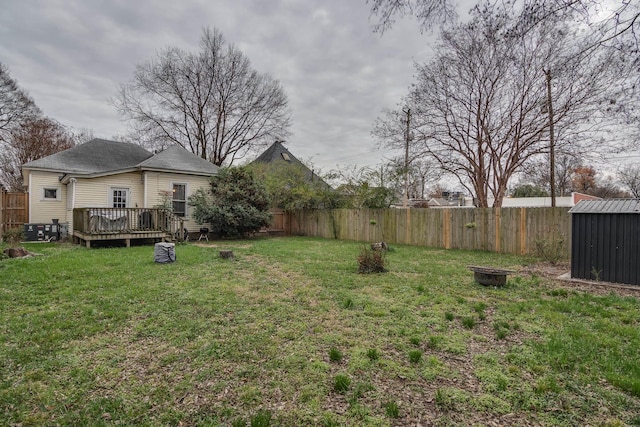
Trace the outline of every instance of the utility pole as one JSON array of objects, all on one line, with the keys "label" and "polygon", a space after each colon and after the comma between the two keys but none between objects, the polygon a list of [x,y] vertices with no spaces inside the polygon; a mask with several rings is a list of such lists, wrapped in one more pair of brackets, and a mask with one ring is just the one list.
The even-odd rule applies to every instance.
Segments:
[{"label": "utility pole", "polygon": [[403,108],[403,111],[406,115],[406,123],[405,146],[405,150],[404,173],[404,190],[403,207],[406,208],[408,207],[408,182],[409,160],[409,145],[411,137],[410,132],[411,110],[407,108],[405,111]]},{"label": "utility pole", "polygon": [[551,87],[551,70],[543,70],[546,76],[547,92],[547,107],[549,118],[550,145],[549,149],[550,163],[550,183],[551,205],[552,207],[556,207],[556,199],[555,176],[555,148],[554,125],[554,118]]}]

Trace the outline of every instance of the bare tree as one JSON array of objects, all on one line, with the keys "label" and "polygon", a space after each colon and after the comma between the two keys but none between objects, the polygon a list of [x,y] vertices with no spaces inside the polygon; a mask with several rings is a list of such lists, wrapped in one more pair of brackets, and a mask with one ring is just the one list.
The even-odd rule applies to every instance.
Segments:
[{"label": "bare tree", "polygon": [[266,74],[262,74],[252,69],[249,59],[232,44],[228,43],[218,30],[204,29],[201,41],[200,52],[195,54],[175,48],[168,48],[161,52],[156,59],[138,65],[133,79],[120,87],[119,93],[113,102],[122,117],[129,120],[151,142],[156,145],[177,144],[210,161],[217,165],[230,164],[246,155],[248,151],[256,149],[273,140],[287,135],[290,118],[287,98],[279,82]]},{"label": "bare tree", "polygon": [[[590,140],[586,132],[592,132],[602,124],[595,116],[597,102],[603,99],[609,60],[601,55],[573,55],[575,35],[561,22],[548,21],[525,34],[514,30],[513,21],[517,22],[518,12],[511,8],[487,6],[475,9],[472,21],[443,32],[433,60],[418,67],[417,81],[406,101],[413,111],[414,152],[423,152],[433,157],[445,171],[457,176],[461,184],[474,195],[480,207],[486,207],[492,199],[494,206],[500,206],[506,193],[509,179],[531,161],[549,153],[547,100],[545,70],[553,69],[554,109],[553,122],[558,131],[558,145],[578,140],[584,143]],[[389,145],[397,147],[397,126],[389,125],[389,120],[394,121],[399,113],[388,113],[387,118],[374,127],[374,133]],[[580,138],[574,137],[577,132],[582,134]]]},{"label": "bare tree", "polygon": [[378,32],[383,32],[388,29],[394,24],[397,17],[413,16],[417,18],[422,28],[429,29],[435,24],[445,24],[457,20],[457,2],[449,0],[366,0],[367,3],[371,5],[371,13],[379,18],[378,22],[374,28]]},{"label": "bare tree", "polygon": [[[576,153],[558,153],[555,162],[555,183],[556,195],[561,196],[565,196],[570,194],[572,190],[572,180],[575,169],[581,166],[581,160]],[[539,159],[526,165],[522,173],[520,182],[524,184],[532,184],[540,187],[546,190],[550,190],[550,181],[548,163],[546,159]]]},{"label": "bare tree", "polygon": [[[82,127],[78,129],[71,127],[67,127],[67,132],[69,136],[70,136],[72,140],[74,145],[79,145],[89,141],[95,138],[94,130],[86,127]],[[116,135],[110,139],[113,140],[118,140]]]},{"label": "bare tree", "polygon": [[[417,157],[412,159],[408,166],[408,192],[409,198],[415,198],[424,199],[428,194],[428,189],[439,181],[443,177],[443,172],[439,165],[432,159],[427,157]],[[395,180],[395,188],[401,189],[403,185],[405,165],[404,164],[404,157],[397,157],[390,160],[389,168],[390,166],[389,181]]]},{"label": "bare tree", "polygon": [[21,122],[31,116],[40,114],[40,111],[27,93],[18,86],[17,82],[10,77],[8,69],[4,64],[0,63],[0,145],[8,139],[12,129],[19,125]]},{"label": "bare tree", "polygon": [[73,138],[60,123],[48,118],[34,117],[23,122],[12,131],[3,150],[0,154],[0,179],[5,188],[15,191],[21,191],[23,186],[21,171],[21,166],[25,163],[39,159],[74,146]]},{"label": "bare tree", "polygon": [[[597,30],[600,35],[598,44],[606,44],[618,39],[622,35],[635,40],[640,28],[640,3],[629,1],[609,3],[610,11],[606,9],[607,4],[597,0],[526,0],[521,3],[525,12],[520,17],[520,22],[516,25],[525,31],[534,27],[539,23],[547,19],[564,19],[568,16],[574,16],[577,20],[587,23]],[[413,16],[418,20],[420,27],[426,30],[439,25],[448,25],[458,17],[458,10],[459,2],[454,0],[365,0],[370,5],[371,13],[379,19],[374,27],[375,31],[383,32],[393,26],[397,17]],[[487,2],[479,1],[474,7],[481,7]]]},{"label": "bare tree", "polygon": [[601,176],[597,181],[596,188],[589,194],[605,199],[613,199],[628,198],[632,195],[620,188],[612,176]]},{"label": "bare tree", "polygon": [[634,198],[640,198],[640,166],[636,164],[631,164],[620,168],[617,174],[618,180],[626,190],[628,190]]}]

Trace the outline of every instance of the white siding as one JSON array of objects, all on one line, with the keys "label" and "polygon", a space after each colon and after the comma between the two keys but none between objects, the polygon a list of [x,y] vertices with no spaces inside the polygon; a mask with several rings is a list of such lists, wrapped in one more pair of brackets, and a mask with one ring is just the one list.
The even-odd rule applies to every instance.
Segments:
[{"label": "white siding", "polygon": [[[158,207],[162,201],[161,191],[172,191],[174,183],[186,184],[187,198],[200,188],[209,188],[209,177],[178,174],[146,172],[146,202],[145,198],[145,187],[142,174],[138,172],[132,172],[109,176],[92,178],[77,178],[75,184],[75,202],[72,207],[73,188],[74,182],[64,185],[59,182],[60,173],[31,171],[31,188],[29,188],[30,222],[49,223],[55,218],[67,223],[72,231],[73,208],[101,207],[111,207],[111,189],[116,188],[125,188],[129,190],[129,207]],[[190,214],[193,208],[187,205],[187,214],[185,218],[185,227],[192,232],[197,232],[200,227],[192,218]],[[60,193],[59,200],[42,200],[43,188],[57,188]]]},{"label": "white siding", "polygon": [[[200,188],[209,188],[209,182],[210,178],[205,176],[194,176],[190,175],[152,172],[146,172],[147,188],[147,202],[146,207],[158,207],[162,202],[161,191],[172,191],[174,184],[186,184],[186,188],[187,198]],[[193,208],[187,205],[187,213],[185,219],[185,227],[191,232],[197,232],[201,226],[194,221],[191,214]]]},{"label": "white siding", "polygon": [[144,207],[142,178],[141,173],[131,172],[122,174],[93,178],[77,178],[76,187],[75,204],[74,208],[93,207],[112,207],[111,188],[124,188],[129,189],[129,198],[128,207]]},{"label": "white siding", "polygon": [[[39,171],[29,171],[30,175],[29,202],[30,213],[29,214],[29,222],[36,223],[51,223],[54,218],[59,220],[62,223],[67,222],[71,219],[66,216],[66,201],[67,195],[66,186],[60,183],[59,178],[60,174],[56,173]],[[58,197],[54,200],[49,199],[47,200],[43,198],[45,188],[57,189],[58,193]]]}]

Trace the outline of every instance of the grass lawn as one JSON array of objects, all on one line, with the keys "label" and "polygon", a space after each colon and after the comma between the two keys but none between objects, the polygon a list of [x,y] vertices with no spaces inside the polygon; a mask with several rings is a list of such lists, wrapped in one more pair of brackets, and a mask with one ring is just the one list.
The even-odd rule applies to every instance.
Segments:
[{"label": "grass lawn", "polygon": [[[576,288],[530,273],[532,259],[488,253],[394,246],[387,256],[388,273],[358,275],[356,259],[363,244],[307,238],[276,238],[176,246],[177,263],[164,265],[153,263],[153,246],[94,249],[52,244],[25,245],[42,256],[0,260],[0,425],[223,425],[236,426],[485,425],[640,426],[640,293]],[[519,270],[503,288],[488,288],[475,284],[467,265],[484,265]],[[234,250],[236,260],[221,260],[217,253],[224,249]]]}]

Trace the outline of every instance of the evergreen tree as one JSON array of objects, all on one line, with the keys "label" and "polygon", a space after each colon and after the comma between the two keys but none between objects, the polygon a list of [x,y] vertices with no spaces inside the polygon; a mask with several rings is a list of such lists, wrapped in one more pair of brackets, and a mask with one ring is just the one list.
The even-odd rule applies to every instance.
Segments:
[{"label": "evergreen tree", "polygon": [[236,168],[222,168],[216,176],[212,177],[209,190],[200,189],[189,198],[189,205],[194,207],[193,215],[198,224],[209,224],[214,235],[223,238],[241,238],[256,232],[270,224],[271,215],[268,211],[270,203],[266,190],[249,169],[242,167]]}]

